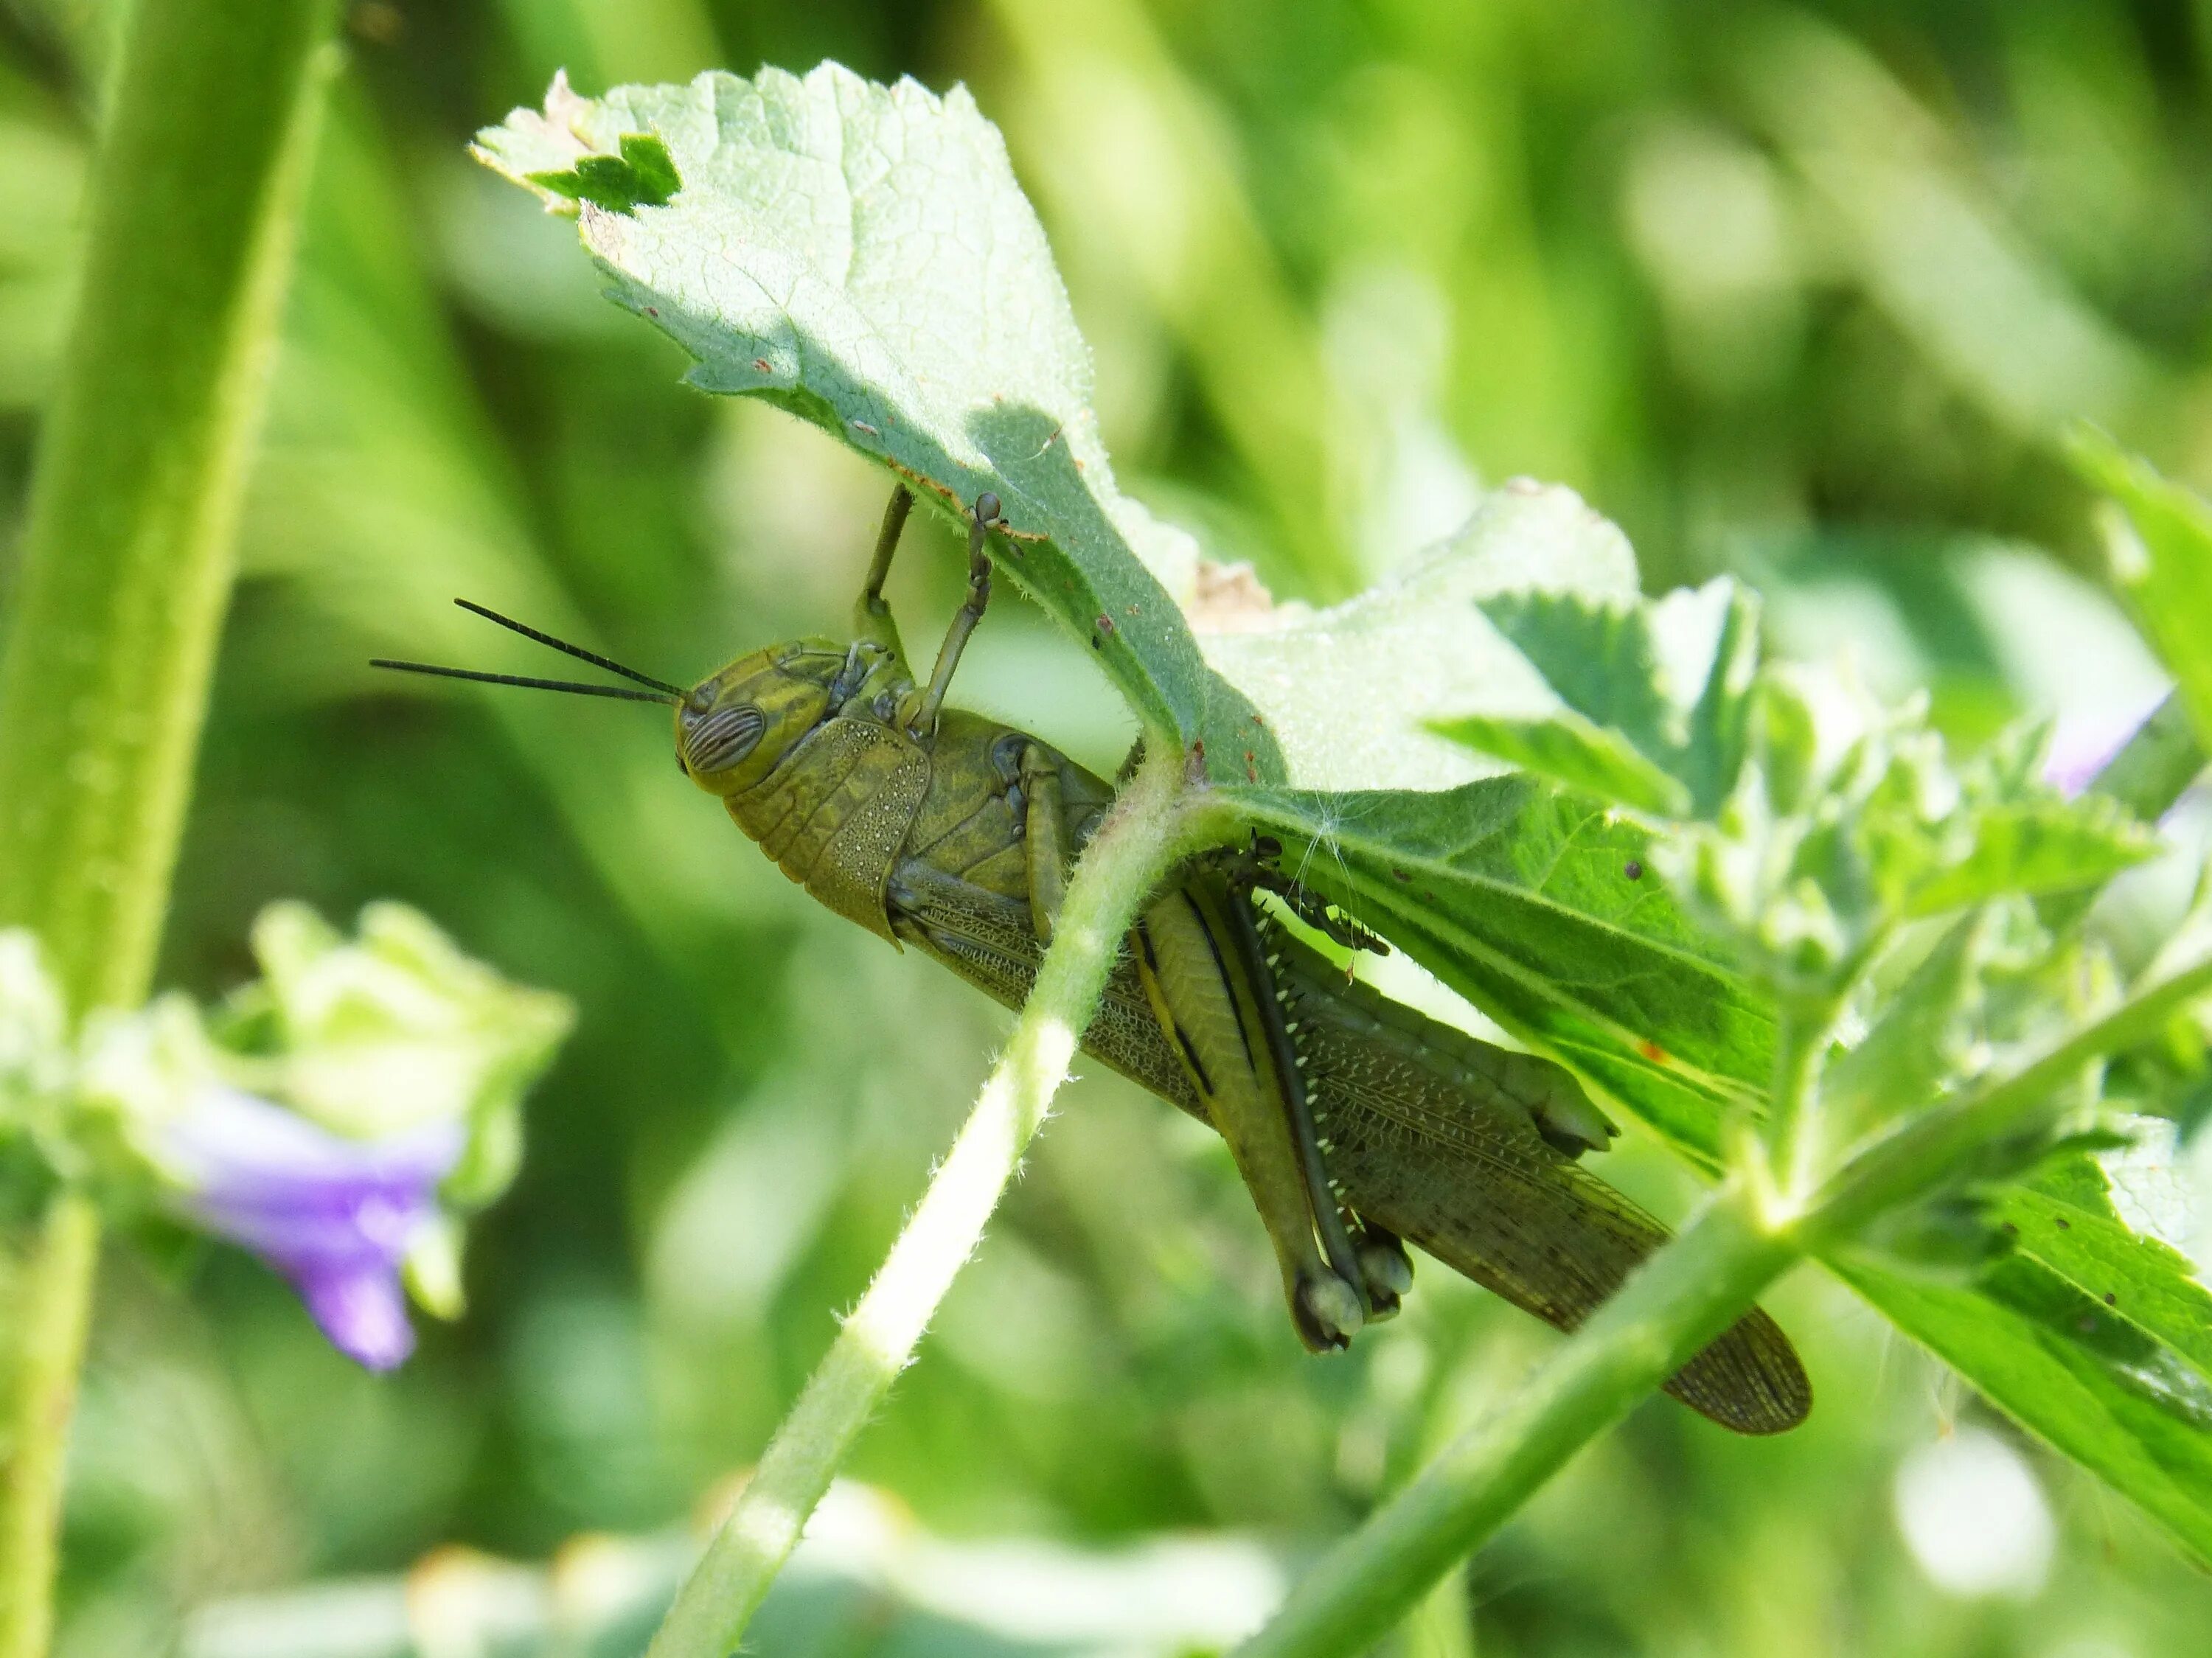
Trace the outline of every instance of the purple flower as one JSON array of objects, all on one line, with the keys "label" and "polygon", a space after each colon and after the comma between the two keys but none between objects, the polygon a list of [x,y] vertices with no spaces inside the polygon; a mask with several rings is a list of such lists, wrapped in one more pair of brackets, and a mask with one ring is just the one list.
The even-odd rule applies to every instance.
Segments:
[{"label": "purple flower", "polygon": [[195,1090],[185,1108],[157,1129],[161,1158],[182,1188],[179,1203],[195,1223],[253,1252],[291,1282],[331,1342],[373,1370],[392,1368],[408,1356],[415,1344],[399,1272],[411,1242],[439,1217],[438,1187],[461,1155],[465,1133],[459,1121],[441,1120],[372,1142],[341,1137],[290,1111],[228,1086],[210,1083]]}]

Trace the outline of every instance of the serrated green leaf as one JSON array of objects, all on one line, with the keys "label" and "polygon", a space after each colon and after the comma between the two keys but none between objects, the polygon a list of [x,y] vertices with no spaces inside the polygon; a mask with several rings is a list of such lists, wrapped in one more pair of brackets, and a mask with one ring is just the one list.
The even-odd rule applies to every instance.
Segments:
[{"label": "serrated green leaf", "polygon": [[1691,808],[1690,791],[1636,748],[1621,731],[1593,723],[1570,708],[1538,720],[1474,715],[1431,722],[1431,729],[1462,744],[1571,789],[1661,817],[1680,817]]},{"label": "serrated green leaf", "polygon": [[2091,1207],[2044,1191],[2019,1187],[2008,1190],[1999,1206],[2001,1219],[2011,1228],[2015,1248],[2078,1289],[2083,1295],[2166,1346],[2212,1385],[2212,1295],[2197,1280],[2190,1261],[2160,1242],[2134,1232],[2105,1206]]},{"label": "serrated green leaf", "polygon": [[1635,559],[1622,533],[1569,489],[1519,481],[1486,495],[1463,528],[1361,595],[1319,613],[1293,608],[1222,618],[1234,630],[1201,631],[1199,641],[1209,663],[1258,704],[1282,745],[1292,782],[1305,788],[1430,790],[1473,780],[1499,769],[1431,732],[1424,722],[1444,714],[1535,713],[1551,700],[1528,664],[1475,611],[1478,600],[1516,590],[1554,591],[1623,604],[1638,591]]},{"label": "serrated green leaf", "polygon": [[[997,568],[1090,647],[1152,732],[1204,748],[1214,774],[1240,782],[1281,776],[1279,750],[1244,698],[1208,670],[1177,605],[1194,579],[1195,546],[1119,491],[1091,408],[1091,365],[1037,219],[1014,179],[1000,136],[962,88],[939,97],[910,81],[884,88],[828,63],[801,78],[769,69],[750,81],[714,71],[684,85],[620,88],[594,100],[556,81],[542,112],[523,110],[479,135],[477,155],[498,171],[577,214],[583,242],[612,282],[611,296],[663,329],[696,359],[689,380],[708,392],[760,397],[801,416],[912,484],[920,497],[960,515],[986,490],[1000,495],[1008,527],[991,549]],[[622,211],[536,180],[577,174],[590,158],[621,158],[636,179],[652,175],[623,147],[640,134],[662,144],[684,188],[657,206],[634,194]]]},{"label": "serrated green leaf", "polygon": [[1239,812],[1285,842],[1285,868],[1400,947],[1522,1039],[1571,1067],[1587,1082],[1705,1165],[1718,1163],[1724,1114],[1758,1108],[1772,1067],[1772,1015],[1687,922],[1648,867],[1648,832],[1589,804],[1516,777],[1489,780],[1444,792],[1325,794],[1261,788],[1224,791]]},{"label": "serrated green leaf", "polygon": [[2106,542],[2114,578],[2125,594],[2140,625],[2177,681],[2201,744],[2212,745],[2212,502],[2166,478],[2147,462],[2125,452],[2101,432],[2082,426],[2072,432],[2069,446],[2077,471],[2112,497],[2122,512],[2106,523]]},{"label": "serrated green leaf", "polygon": [[1997,1407],[2142,1508],[2199,1560],[2212,1564],[2212,1424],[2202,1378],[2160,1346],[2031,1259],[2014,1259],[1987,1276],[1996,1288],[1949,1284],[1880,1268],[1863,1260],[1830,1264],[1842,1278],[1900,1328],[1947,1362]]},{"label": "serrated green leaf", "polygon": [[2158,847],[2150,832],[2108,801],[2088,794],[2069,802],[2052,797],[1968,808],[1966,850],[1912,885],[1905,897],[1905,914],[1923,916],[1977,905],[2009,892],[2039,896],[2095,886],[2154,854]]},{"label": "serrated green leaf", "polygon": [[1725,579],[1651,603],[1568,592],[1507,592],[1479,601],[1484,614],[1543,680],[1550,704],[1534,717],[1484,717],[1437,724],[1435,729],[1574,787],[1663,816],[1709,817],[1720,809],[1741,764],[1747,705],[1756,667],[1756,602],[1747,592]]}]

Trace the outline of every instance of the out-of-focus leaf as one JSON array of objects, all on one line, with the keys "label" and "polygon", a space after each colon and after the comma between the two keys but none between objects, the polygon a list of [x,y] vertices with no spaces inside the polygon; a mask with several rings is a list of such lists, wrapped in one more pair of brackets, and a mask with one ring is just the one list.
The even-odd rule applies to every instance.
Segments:
[{"label": "out-of-focus leaf", "polygon": [[1899,922],[1973,906],[2012,893],[2039,895],[2087,888],[2150,854],[2152,838],[2118,803],[2098,796],[2067,800],[2039,780],[2040,728],[2016,727],[1962,768],[1952,766],[1919,699],[1887,708],[1848,668],[1759,662],[1755,601],[1725,580],[1655,602],[1593,604],[1575,595],[1507,593],[1485,599],[1483,608],[1545,683],[1551,705],[1532,718],[1483,717],[1436,724],[1437,730],[1648,817],[1674,820],[1674,829],[1654,845],[1657,866],[1692,914],[1741,947],[1745,970],[1762,982],[1821,998],[1838,993],[1875,944]]},{"label": "out-of-focus leaf", "polygon": [[1833,1060],[1822,1077],[1822,1097],[1836,1141],[1848,1145],[1869,1124],[1931,1103],[1945,1078],[1955,1071],[1969,1036],[1962,1025],[1980,990],[1977,969],[1984,920],[1978,914],[1953,923],[1884,1005],[1863,1039]]},{"label": "out-of-focus leaf", "polygon": [[1559,1060],[1700,1163],[1717,1163],[1723,1113],[1757,1105],[1771,1071],[1771,1013],[1685,919],[1663,885],[1649,874],[1650,835],[1632,823],[1522,778],[1499,778],[1441,793],[1315,793],[1258,789],[1227,791],[1239,811],[1285,842],[1285,867],[1396,944],[1516,1034]]},{"label": "out-of-focus leaf", "polygon": [[1541,720],[1470,714],[1436,723],[1437,732],[1565,786],[1659,817],[1681,816],[1692,805],[1686,790],[1619,731],[1595,724],[1572,708],[1565,708]]},{"label": "out-of-focus leaf", "polygon": [[1545,708],[1553,700],[1522,658],[1478,611],[1479,602],[1512,592],[1574,594],[1594,604],[1632,603],[1638,589],[1635,558],[1623,534],[1571,490],[1517,480],[1488,494],[1461,530],[1393,576],[1344,604],[1322,611],[1213,609],[1198,619],[1206,660],[1259,705],[1281,745],[1292,782],[1306,789],[1429,789],[1469,781],[1498,770],[1425,727],[1426,719],[1476,712],[1506,714]]},{"label": "out-of-focus leaf", "polygon": [[2041,896],[2094,887],[2151,855],[2155,845],[2142,826],[2106,798],[2090,793],[2067,802],[2049,796],[1971,810],[1963,815],[1962,853],[1943,862],[1910,888],[1905,913],[1925,916],[1977,905],[2008,893]]},{"label": "out-of-focus leaf", "polygon": [[2212,1564],[2212,1388],[2166,1348],[2031,1258],[2009,1259],[1973,1288],[1889,1271],[1861,1260],[1832,1264],[1842,1277],[1900,1328],[1941,1357],[1998,1407],[2141,1506],[2197,1558]]},{"label": "out-of-focus leaf", "polygon": [[2106,519],[2106,543],[2114,576],[2166,666],[2175,676],[2201,743],[2212,742],[2212,502],[2161,476],[2147,462],[2129,453],[2094,428],[2078,428],[2072,436],[2071,452],[2078,471],[2115,501],[2122,512]]},{"label": "out-of-focus leaf", "polygon": [[[1243,700],[1208,671],[1176,603],[1194,578],[1195,548],[1119,492],[1091,410],[1091,367],[1036,217],[1013,177],[1000,134],[961,88],[940,98],[909,80],[887,88],[826,63],[800,79],[771,69],[750,82],[716,71],[683,86],[629,87],[587,100],[556,79],[542,112],[523,110],[478,137],[482,160],[578,215],[584,244],[613,280],[612,296],[659,326],[697,359],[689,380],[709,392],[760,396],[810,420],[958,515],[988,490],[1000,495],[1008,527],[992,549],[998,567],[1090,647],[1152,728],[1205,746],[1216,774],[1237,780],[1280,776],[1274,742]],[[665,179],[623,150],[640,134],[659,140],[683,185],[661,205],[649,199]],[[597,157],[624,169],[619,179],[582,172]],[[617,211],[591,197],[592,190],[628,203]]]}]

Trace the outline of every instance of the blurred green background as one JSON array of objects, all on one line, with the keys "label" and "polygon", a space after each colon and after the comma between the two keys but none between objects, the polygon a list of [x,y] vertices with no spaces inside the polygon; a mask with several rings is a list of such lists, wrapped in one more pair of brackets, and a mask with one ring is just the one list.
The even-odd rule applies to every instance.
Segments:
[{"label": "blurred green background", "polygon": [[[600,299],[569,228],[467,161],[466,138],[566,68],[579,88],[836,58],[869,76],[969,83],[1006,132],[1097,355],[1099,413],[1127,483],[1289,597],[1339,598],[1463,517],[1478,489],[1521,472],[1571,483],[1630,532],[1654,589],[1733,568],[1761,584],[1786,647],[1853,646],[1885,689],[1923,686],[1962,742],[2025,708],[2057,714],[2062,749],[2094,754],[2157,691],[2156,671],[2099,591],[2088,506],[2051,439],[2085,415],[2202,487],[2212,480],[2212,4],[2188,0],[1946,0],[1945,4],[1497,0],[365,0],[322,150],[167,947],[164,981],[211,993],[246,975],[246,923],[270,898],[410,901],[507,973],[573,995],[582,1026],[532,1107],[524,1175],[472,1237],[469,1314],[388,1380],[334,1357],[277,1279],[234,1252],[109,1262],[70,1491],[64,1652],[132,1653],[386,1654],[410,1568],[413,1615],[649,1583],[681,1544],[577,1545],[581,1533],[672,1539],[756,1453],[886,1245],[972,1096],[1004,1017],[946,976],[812,909],[669,764],[665,732],[638,709],[378,681],[372,653],[543,671],[526,647],[451,610],[462,593],[680,679],[774,637],[841,626],[884,483],[811,428],[682,390],[676,349]],[[1259,1230],[1218,1144],[1115,1079],[1077,1085],[855,1464],[847,1521],[756,1632],[766,1654],[1195,1652],[1556,1338],[1431,1266],[1402,1320],[1326,1363],[1297,1350]],[[1656,1400],[1558,1480],[1399,1641],[1407,1654],[2176,1655],[2204,1651],[2212,1590],[2118,1500],[2028,1447],[1836,1286],[1803,1272],[1773,1303],[1806,1350],[1821,1405],[1801,1433],[1749,1444]],[[0,0],[0,578],[64,320],[85,167],[115,18],[104,0]],[[1003,598],[963,669],[958,694],[1110,769],[1134,729],[1085,661]],[[909,638],[928,638],[956,601],[958,558],[932,525],[892,582]],[[1688,1186],[1632,1133],[1606,1172],[1673,1213]],[[507,1575],[454,1546],[562,1570]]]}]

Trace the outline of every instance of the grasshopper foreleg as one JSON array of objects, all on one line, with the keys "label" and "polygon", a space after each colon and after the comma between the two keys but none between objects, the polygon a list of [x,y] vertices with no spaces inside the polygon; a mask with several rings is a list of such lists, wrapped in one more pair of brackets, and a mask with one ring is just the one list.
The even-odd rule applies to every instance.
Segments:
[{"label": "grasshopper foreleg", "polygon": [[991,586],[991,567],[987,550],[990,530],[1000,522],[1000,501],[994,493],[987,492],[978,497],[971,513],[969,534],[969,592],[945,635],[929,683],[900,722],[912,733],[924,737],[934,732],[939,711],[966,645],[988,605]]},{"label": "grasshopper foreleg", "polygon": [[855,605],[854,632],[857,639],[870,640],[885,646],[902,659],[903,653],[895,621],[882,592],[913,502],[913,495],[902,483],[896,486],[885,510],[864,588]]}]

